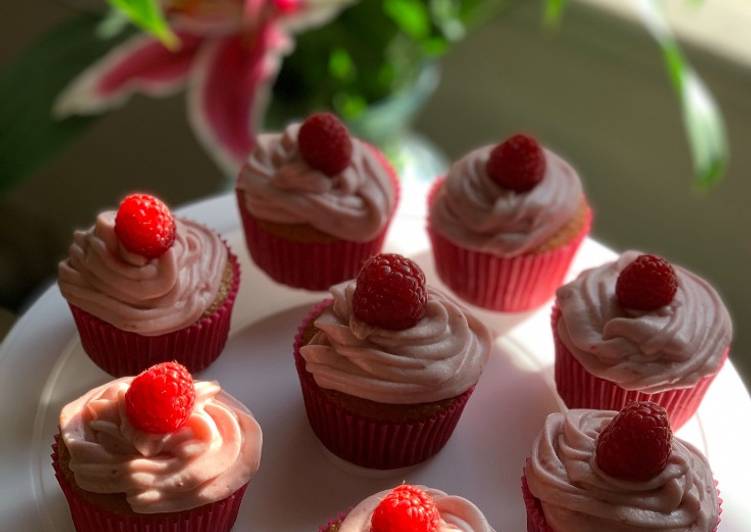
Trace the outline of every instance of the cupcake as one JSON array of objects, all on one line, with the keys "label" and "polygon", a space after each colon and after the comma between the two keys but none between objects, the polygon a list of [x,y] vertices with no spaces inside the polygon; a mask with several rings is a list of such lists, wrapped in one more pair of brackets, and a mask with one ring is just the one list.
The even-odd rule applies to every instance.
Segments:
[{"label": "cupcake", "polygon": [[359,466],[378,469],[392,469],[416,464],[436,454],[449,439],[488,359],[491,343],[490,334],[484,325],[453,300],[437,290],[425,286],[425,275],[413,261],[398,255],[382,254],[369,260],[356,279],[330,288],[332,299],[317,305],[303,322],[295,342],[294,355],[308,418],[316,435],[333,454]]},{"label": "cupcake", "polygon": [[214,382],[194,382],[189,372],[178,363],[164,363],[154,366],[136,377],[123,377],[92,390],[64,407],[61,412],[52,457],[55,474],[69,505],[71,516],[77,532],[147,532],[151,531],[226,532],[231,530],[248,483],[258,469],[261,456],[262,432],[251,412]]},{"label": "cupcake", "polygon": [[580,244],[589,231],[592,217],[578,174],[568,163],[527,135],[517,134],[497,146],[487,146],[474,150],[452,165],[446,177],[437,181],[429,194],[427,230],[431,240],[436,270],[441,280],[462,299],[477,306],[492,310],[510,312],[530,310],[546,302],[560,285]]},{"label": "cupcake", "polygon": [[376,148],[350,136],[344,125],[331,113],[312,114],[303,124],[291,124],[280,134],[262,134],[238,178],[236,193],[247,245],[255,264],[275,281],[292,287],[313,290],[326,290],[334,284],[353,278],[367,259],[380,251],[397,204],[399,189],[397,175],[386,159]]},{"label": "cupcake", "polygon": [[67,258],[59,263],[58,284],[72,311],[84,350],[101,369],[114,376],[133,375],[158,362],[176,360],[194,372],[204,369],[219,356],[227,340],[231,314],[240,282],[240,272],[237,260],[227,245],[215,232],[190,220],[175,218],[161,200],[145,194],[131,194],[123,200],[117,212],[107,211],[99,214],[92,228],[76,232]]},{"label": "cupcake", "polygon": [[395,532],[399,531],[420,532],[495,532],[481,512],[472,502],[461,497],[448,495],[441,491],[423,486],[415,486],[403,484],[391,490],[382,491],[367,498],[343,515],[338,517],[319,529],[319,532]]},{"label": "cupcake", "polygon": [[716,291],[702,278],[657,256],[628,251],[615,261],[584,272],[577,279],[558,290],[552,317],[552,325],[556,348],[555,377],[558,393],[569,408],[596,408],[615,411],[635,400],[651,400],[663,406],[668,412],[673,428],[677,430],[695,413],[709,386],[727,358],[732,337],[732,323],[726,308]]},{"label": "cupcake", "polygon": [[665,409],[652,402],[637,402],[629,405],[620,412],[597,410],[575,410],[549,415],[526,463],[522,480],[522,491],[527,513],[527,532],[642,532],[646,531],[685,532],[714,532],[718,527],[721,501],[708,462],[693,445],[672,436]]}]

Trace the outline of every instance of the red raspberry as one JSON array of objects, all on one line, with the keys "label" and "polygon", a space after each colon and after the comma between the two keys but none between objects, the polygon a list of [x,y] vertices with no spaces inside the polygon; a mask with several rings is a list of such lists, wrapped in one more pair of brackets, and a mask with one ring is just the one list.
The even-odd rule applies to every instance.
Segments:
[{"label": "red raspberry", "polygon": [[645,254],[638,257],[621,271],[618,277],[616,285],[616,295],[619,303],[623,308],[650,311],[669,304],[673,299],[677,290],[678,282],[675,271],[668,261],[658,256]]},{"label": "red raspberry", "polygon": [[168,362],[155,365],[144,371],[134,379],[125,395],[125,401],[126,413],[131,424],[136,428],[145,432],[161,434],[173,432],[181,427],[190,416],[195,400],[195,391],[192,376],[186,368],[177,362]]},{"label": "red raspberry", "polygon": [[119,240],[126,249],[149,259],[159,257],[171,247],[174,242],[176,229],[174,219],[168,207],[160,200],[148,194],[130,194],[122,201],[116,215],[115,226],[115,232]]},{"label": "red raspberry", "polygon": [[418,265],[408,258],[395,254],[379,254],[368,260],[358,275],[352,302],[354,315],[360,320],[376,327],[392,330],[402,330],[412,327],[424,316],[427,299],[427,293],[424,274]]},{"label": "red raspberry", "polygon": [[371,532],[437,532],[439,523],[440,515],[432,498],[423,490],[414,486],[404,484],[395,488],[385,496],[373,512],[371,519]]},{"label": "red raspberry", "polygon": [[307,118],[300,128],[298,135],[298,146],[303,159],[312,167],[319,170],[329,176],[333,176],[341,172],[350,164],[353,148],[351,139],[347,129],[336,116],[330,113],[316,113]]},{"label": "red raspberry", "polygon": [[523,134],[516,134],[494,148],[486,164],[486,172],[490,178],[503,188],[521,193],[533,189],[543,178],[545,174],[546,164],[544,153],[540,145],[533,137]]},{"label": "red raspberry", "polygon": [[667,413],[663,407],[651,401],[632,402],[622,409],[611,421],[600,434],[597,440],[596,459],[598,467],[610,476],[627,481],[645,481],[654,477],[665,469],[672,450],[672,434]]}]

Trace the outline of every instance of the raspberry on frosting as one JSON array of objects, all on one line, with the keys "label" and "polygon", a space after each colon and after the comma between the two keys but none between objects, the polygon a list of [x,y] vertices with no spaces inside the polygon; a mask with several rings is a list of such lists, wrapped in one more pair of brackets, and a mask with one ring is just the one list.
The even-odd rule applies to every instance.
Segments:
[{"label": "raspberry on frosting", "polygon": [[622,480],[633,481],[646,481],[653,478],[664,470],[672,452],[672,434],[667,413],[663,407],[651,401],[632,402],[623,408],[600,433],[597,440],[596,455],[597,466],[608,475]]},{"label": "raspberry on frosting", "polygon": [[545,155],[538,141],[529,135],[521,134],[516,134],[497,146],[491,151],[490,156],[486,164],[486,172],[490,178],[503,188],[520,193],[533,189],[544,178],[546,167]]},{"label": "raspberry on frosting", "polygon": [[414,486],[404,484],[395,488],[385,496],[375,509],[371,519],[371,532],[437,532],[440,519],[440,515],[433,499],[423,490]]},{"label": "raspberry on frosting", "polygon": [[144,371],[134,379],[125,395],[125,403],[126,413],[131,424],[136,428],[145,432],[160,434],[173,432],[182,427],[190,416],[195,400],[195,391],[192,376],[186,368],[177,362],[168,362],[155,365]]},{"label": "raspberry on frosting", "polygon": [[122,245],[129,251],[150,259],[159,257],[169,249],[174,243],[176,231],[175,221],[169,209],[162,201],[155,197],[147,194],[129,194],[121,203],[117,212],[115,223],[115,232]]},{"label": "raspberry on frosting", "polygon": [[618,277],[616,284],[616,294],[618,301],[622,307],[632,309],[649,311],[662,307],[671,303],[677,290],[678,282],[675,270],[670,263],[663,258],[655,255],[644,254],[639,256],[622,270]]},{"label": "raspberry on frosting", "polygon": [[418,265],[410,259],[397,254],[379,254],[368,260],[358,275],[352,301],[353,314],[360,320],[366,323],[383,329],[394,330],[403,330],[413,326],[424,317],[427,298],[425,275]]},{"label": "raspberry on frosting", "polygon": [[351,139],[348,130],[337,117],[330,113],[316,113],[307,118],[299,129],[298,138],[298,148],[303,159],[312,167],[329,176],[333,176],[341,172],[350,164],[353,148]]}]

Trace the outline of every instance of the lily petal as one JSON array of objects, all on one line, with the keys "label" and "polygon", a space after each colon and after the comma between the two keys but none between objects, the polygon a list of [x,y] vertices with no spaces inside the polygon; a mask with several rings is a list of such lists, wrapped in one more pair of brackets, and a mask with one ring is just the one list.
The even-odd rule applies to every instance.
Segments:
[{"label": "lily petal", "polygon": [[140,34],[129,39],[109,52],[72,81],[70,85],[59,96],[53,108],[53,116],[60,118],[75,114],[97,114],[121,105],[134,93],[138,92],[153,96],[165,96],[175,92],[184,85],[198,51],[203,42],[202,38],[186,33],[178,33],[181,43],[180,48],[172,52],[160,42],[152,37]]},{"label": "lily petal", "polygon": [[237,172],[254,145],[255,129],[266,103],[268,90],[279,69],[281,56],[291,50],[292,44],[287,35],[273,21],[261,25],[256,33],[238,35],[212,41],[201,50],[191,75],[188,98],[188,110],[190,123],[195,133],[206,149],[223,169],[232,175]]}]

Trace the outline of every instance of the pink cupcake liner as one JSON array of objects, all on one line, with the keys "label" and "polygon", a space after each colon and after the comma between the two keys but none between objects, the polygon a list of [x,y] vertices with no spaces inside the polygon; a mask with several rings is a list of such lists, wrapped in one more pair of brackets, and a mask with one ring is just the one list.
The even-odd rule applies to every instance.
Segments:
[{"label": "pink cupcake liner", "polygon": [[[431,241],[435,266],[440,279],[461,298],[474,305],[491,310],[507,312],[519,312],[536,308],[551,298],[562,282],[580,245],[590,230],[592,221],[592,212],[588,207],[584,227],[569,243],[548,251],[506,258],[463,248],[455,244],[433,229],[428,221],[427,231]],[[440,179],[433,185],[428,198],[429,210],[444,180]]]},{"label": "pink cupcake liner", "polygon": [[104,509],[85,499],[71,484],[62,472],[58,459],[58,446],[62,444],[57,436],[51,450],[52,465],[55,471],[55,475],[67,501],[74,526],[77,532],[229,532],[236,520],[241,503],[248,484],[243,486],[227,498],[194,509],[172,513],[124,515]]},{"label": "pink cupcake liner", "polygon": [[[678,431],[696,412],[711,383],[719,372],[705,377],[692,387],[675,389],[654,393],[646,393],[636,390],[627,390],[612,382],[595,376],[586,370],[560,339],[558,332],[557,323],[561,313],[556,305],[553,309],[551,321],[555,343],[555,379],[558,393],[569,408],[587,408],[618,411],[628,404],[635,401],[652,401],[666,408],[673,429]],[[720,369],[724,366],[729,354],[729,347],[724,351]]]},{"label": "pink cupcake liner", "polygon": [[[541,502],[541,501],[534,496],[529,489],[525,473],[521,479],[521,489],[527,515],[527,532],[556,532],[547,524]],[[717,532],[721,521],[722,507],[722,500],[716,479],[714,483],[717,491],[718,501],[718,520],[714,532]]]},{"label": "pink cupcake liner", "polygon": [[257,266],[276,282],[295,288],[300,288],[313,291],[323,291],[336,284],[355,277],[366,260],[380,252],[382,248],[399,199],[400,186],[394,170],[382,154],[373,147],[379,159],[388,170],[396,193],[394,212],[378,236],[368,242],[358,242],[343,240],[322,243],[318,242],[296,242],[277,236],[262,228],[247,210],[243,190],[236,189],[237,202],[243,225],[246,243],[251,257]]},{"label": "pink cupcake liner", "polygon": [[309,325],[332,303],[330,299],[315,306],[303,322],[295,339],[294,356],[308,419],[314,432],[327,449],[337,456],[359,466],[376,469],[391,469],[405,467],[419,463],[438,453],[447,442],[455,428],[474,387],[456,397],[448,407],[424,420],[407,422],[390,422],[353,414],[330,400],[305,368],[305,362],[300,353],[304,334]]},{"label": "pink cupcake liner", "polygon": [[83,348],[94,363],[106,372],[115,377],[135,375],[155,364],[170,361],[176,361],[182,364],[193,373],[201,371],[210,365],[221,353],[227,341],[232,311],[239,287],[240,279],[240,268],[237,258],[228,247],[228,256],[232,269],[233,277],[230,289],[221,306],[212,314],[185,328],[159,336],[145,336],[132,332],[122,330],[73,305],[69,305],[77,326]]}]

